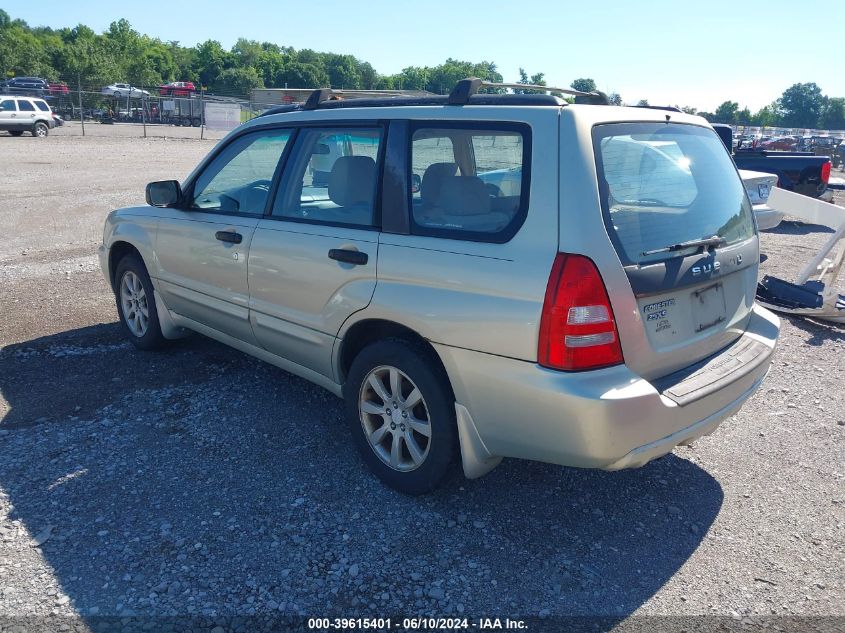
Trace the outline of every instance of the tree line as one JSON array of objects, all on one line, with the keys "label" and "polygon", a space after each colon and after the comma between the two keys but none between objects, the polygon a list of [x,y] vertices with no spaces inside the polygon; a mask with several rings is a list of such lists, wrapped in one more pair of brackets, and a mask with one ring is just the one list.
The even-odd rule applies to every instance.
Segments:
[{"label": "tree line", "polygon": [[[191,81],[217,94],[247,96],[253,88],[279,88],[400,89],[447,93],[462,77],[475,76],[495,83],[504,79],[493,61],[470,62],[449,58],[438,66],[410,66],[395,74],[380,74],[371,64],[352,55],[301,49],[240,38],[228,51],[216,40],[208,40],[190,48],[175,41],[165,42],[138,32],[124,19],[113,22],[105,32],[99,33],[84,25],[68,28],[31,27],[23,20],[13,19],[0,8],[0,77],[39,76],[51,81],[64,81],[71,85],[84,81],[89,88],[123,81],[142,87],[156,86],[171,81]],[[815,83],[800,83],[788,88],[780,98],[755,113],[733,101],[725,101],[713,112],[698,111],[690,106],[680,107],[683,111],[703,116],[712,122],[764,126],[845,129],[845,99],[825,96]],[[543,72],[530,74],[520,67],[520,77],[516,83],[546,85]],[[579,77],[570,84],[574,89],[589,91],[596,90],[595,80]],[[622,96],[613,92],[609,97],[612,104],[622,105]],[[534,92],[527,87],[516,92]],[[635,105],[649,105],[645,99]]]}]

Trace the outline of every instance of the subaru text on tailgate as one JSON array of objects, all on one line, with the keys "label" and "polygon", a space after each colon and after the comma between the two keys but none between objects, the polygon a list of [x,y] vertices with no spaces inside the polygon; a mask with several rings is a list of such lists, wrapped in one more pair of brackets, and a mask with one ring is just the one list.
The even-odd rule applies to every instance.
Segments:
[{"label": "subaru text on tailgate", "polygon": [[728,151],[704,118],[660,110],[609,106],[604,94],[537,88],[576,96],[574,105],[553,94],[482,94],[480,79],[461,80],[448,97],[331,100],[330,90],[315,91],[305,104],[279,107],[241,126],[224,139],[186,180],[150,183],[146,205],[112,211],[106,222],[99,256],[128,336],[139,349],[152,349],[194,330],[305,378],[344,398],[351,439],[370,468],[387,484],[409,494],[432,490],[459,460],[467,477],[481,477],[505,456],[610,470],[639,466],[707,433],[739,409],[765,379],[779,333],[779,319],[754,303],[759,257],[758,236],[751,205]]}]

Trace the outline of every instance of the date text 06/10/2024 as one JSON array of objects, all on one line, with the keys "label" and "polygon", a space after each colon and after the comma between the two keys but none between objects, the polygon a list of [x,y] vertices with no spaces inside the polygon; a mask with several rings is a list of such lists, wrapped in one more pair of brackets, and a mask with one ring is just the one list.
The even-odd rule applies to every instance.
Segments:
[{"label": "date text 06/10/2024", "polygon": [[517,620],[494,618],[481,618],[473,621],[467,618],[446,618],[420,617],[399,619],[383,618],[309,618],[307,624],[309,629],[318,631],[325,630],[389,630],[394,628],[406,630],[466,630],[470,629],[485,630],[527,630],[527,624],[522,620]]}]

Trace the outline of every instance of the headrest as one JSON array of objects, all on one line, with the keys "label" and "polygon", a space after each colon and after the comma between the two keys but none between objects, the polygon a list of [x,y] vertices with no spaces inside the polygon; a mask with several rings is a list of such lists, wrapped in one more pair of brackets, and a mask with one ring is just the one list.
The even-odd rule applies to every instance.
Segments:
[{"label": "headrest", "polygon": [[433,163],[426,168],[421,181],[420,190],[420,195],[424,204],[429,207],[433,207],[438,206],[444,180],[457,175],[458,167],[456,163],[452,162],[444,162],[442,163]]},{"label": "headrest", "polygon": [[440,199],[440,206],[446,214],[457,215],[480,215],[489,213],[491,209],[490,196],[484,183],[480,178],[474,176],[460,177],[447,178],[443,183]]},{"label": "headrest", "polygon": [[328,184],[328,190],[329,198],[335,203],[341,206],[349,206],[357,204],[372,205],[376,181],[376,169],[375,162],[372,158],[365,156],[343,156],[336,160],[330,173]]}]

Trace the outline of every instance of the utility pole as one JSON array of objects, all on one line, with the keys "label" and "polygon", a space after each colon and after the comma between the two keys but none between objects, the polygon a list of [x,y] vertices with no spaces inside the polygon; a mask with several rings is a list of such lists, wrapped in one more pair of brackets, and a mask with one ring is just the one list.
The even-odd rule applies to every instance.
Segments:
[{"label": "utility pole", "polygon": [[84,118],[84,114],[82,98],[81,73],[78,73],[78,91],[80,114],[80,118],[82,133],[83,138],[85,135]]},{"label": "utility pole", "polygon": [[200,106],[201,128],[201,140],[204,140],[205,119],[204,100],[204,92],[205,88],[201,84],[200,89]]}]

